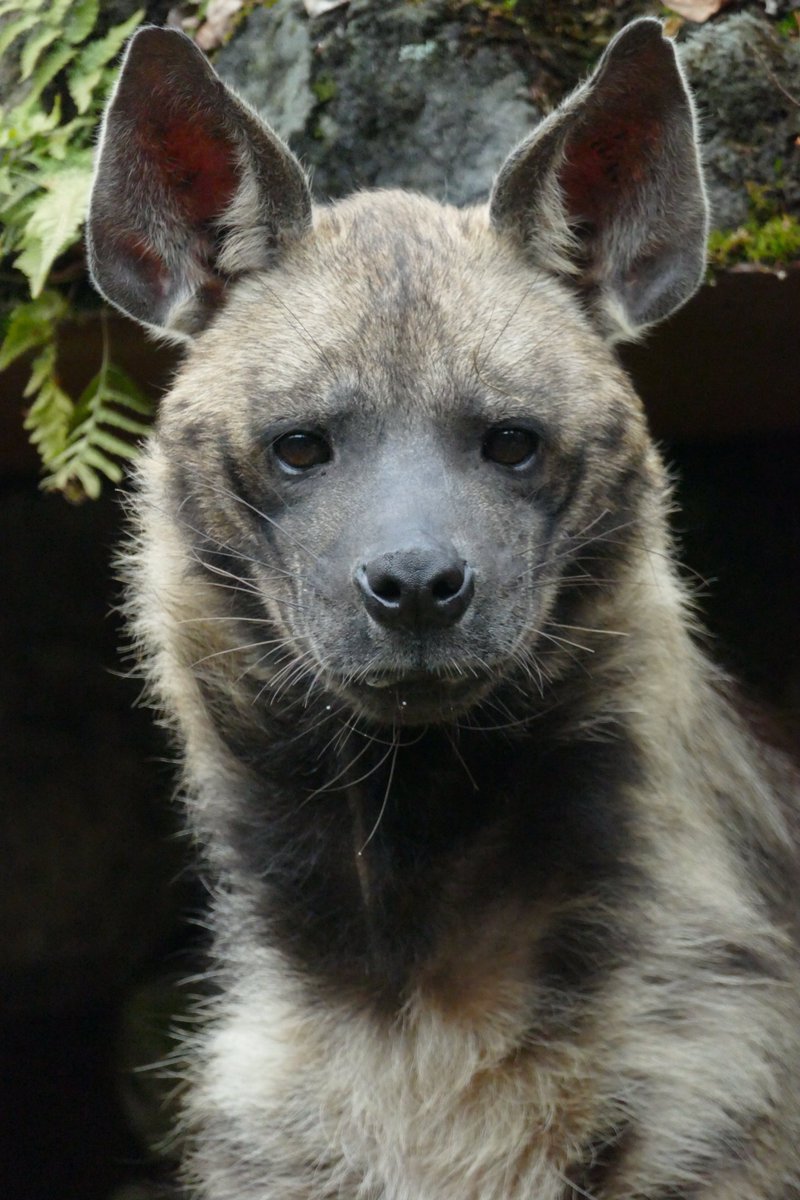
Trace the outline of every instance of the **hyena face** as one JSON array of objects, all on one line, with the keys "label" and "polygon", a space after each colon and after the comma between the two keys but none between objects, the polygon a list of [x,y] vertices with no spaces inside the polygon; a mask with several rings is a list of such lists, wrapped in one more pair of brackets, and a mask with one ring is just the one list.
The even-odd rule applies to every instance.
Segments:
[{"label": "hyena face", "polygon": [[[561,289],[535,270],[521,270],[514,254],[478,215],[449,213],[419,199],[386,194],[322,213],[308,241],[267,278],[243,286],[206,338],[211,360],[235,358],[220,389],[189,368],[179,388],[186,404],[167,406],[161,433],[171,465],[172,497],[194,528],[209,531],[237,557],[221,564],[256,582],[264,611],[285,640],[274,658],[278,669],[287,650],[306,666],[299,687],[314,679],[375,719],[409,722],[450,713],[474,702],[502,676],[549,665],[568,632],[549,626],[560,577],[576,578],[576,550],[604,534],[620,544],[646,477],[644,436],[637,409],[604,348]],[[565,360],[561,348],[566,338],[577,349]]]},{"label": "hyena face", "polygon": [[259,678],[285,675],[288,653],[296,688],[321,688],[377,722],[422,723],[463,712],[505,679],[552,676],[569,654],[567,624],[579,614],[581,585],[612,576],[661,483],[636,400],[606,344],[668,313],[696,287],[701,267],[705,214],[688,99],[671,49],[655,21],[641,21],[612,43],[594,77],[518,149],[501,173],[488,208],[459,212],[404,193],[367,194],[313,213],[301,170],[286,148],[224,89],[186,38],[146,29],[134,41],[105,127],[90,224],[92,263],[98,284],[115,303],[161,330],[200,337],[162,415],[159,437],[168,503],[196,560],[247,582],[233,607],[278,632],[274,649],[259,650]]}]

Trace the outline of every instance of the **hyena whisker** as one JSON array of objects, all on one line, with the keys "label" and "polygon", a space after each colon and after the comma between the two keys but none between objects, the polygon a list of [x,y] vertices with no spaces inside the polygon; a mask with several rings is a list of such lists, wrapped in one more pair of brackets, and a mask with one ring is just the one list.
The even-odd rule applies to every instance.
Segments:
[{"label": "hyena whisker", "polygon": [[[510,657],[523,673],[524,680],[533,683],[537,690],[540,697],[544,698],[544,686],[545,682],[542,667],[535,655],[526,653],[521,650],[515,650]],[[524,696],[524,690],[521,684],[512,677],[510,681]]]},{"label": "hyena whisker", "polygon": [[[193,549],[190,556],[206,571],[234,580],[245,586],[238,590],[245,590],[262,599],[262,592],[255,580],[239,575],[203,558],[202,554]],[[266,574],[280,574],[296,582],[298,576],[290,571],[276,570],[249,556],[233,552],[229,553],[216,549],[211,552],[217,557],[227,557],[237,560],[244,559],[260,569],[263,568]],[[285,597],[279,597],[272,594],[270,598],[270,602],[282,607],[289,608],[302,612],[304,607],[295,600],[291,600]],[[315,593],[327,602],[329,598],[319,589],[314,587]]]},{"label": "hyena whisker", "polygon": [[[482,733],[503,732],[514,729],[519,729],[530,724],[544,716],[543,712],[539,711],[519,718],[512,718],[500,723],[486,724],[475,719],[478,714],[468,713],[459,721],[455,723],[455,728],[464,732]],[[500,712],[500,707],[495,703],[488,701],[481,707],[487,711],[487,716],[493,709]],[[508,716],[508,712],[501,715]]]},{"label": "hyena whisker", "polygon": [[[342,704],[337,708],[325,706],[318,720],[310,724],[302,723],[299,732],[293,737],[289,739],[287,744],[291,745],[300,739],[307,740],[314,733],[330,722],[335,720],[344,712],[348,712],[347,705]],[[331,742],[338,736],[339,730],[333,736]]]},{"label": "hyena whisker", "polygon": [[373,765],[368,772],[354,780],[349,780],[337,787],[338,781],[344,778],[370,748],[370,742],[365,742],[361,749],[329,780],[314,790],[303,800],[303,804],[309,803],[316,797],[323,794],[334,793],[347,790],[366,780],[375,770],[379,769],[392,750],[394,743],[390,743],[389,749],[384,757],[377,765]]},{"label": "hyena whisker", "polygon": [[[521,579],[541,567],[552,567],[563,561],[575,559],[580,562],[589,561],[602,561],[602,559],[595,559],[589,558],[583,553],[585,549],[596,544],[619,544],[612,535],[629,527],[631,522],[627,521],[589,538],[584,538],[585,530],[576,536],[581,539],[576,541],[575,536],[571,538],[565,548],[548,559],[538,559],[516,578]],[[525,557],[529,557],[536,553],[541,547],[535,546],[525,550]]]},{"label": "hyena whisker", "polygon": [[458,730],[452,731],[448,729],[447,734],[448,741],[455,757],[462,767],[473,790],[476,794],[480,792],[480,788],[462,754],[457,745],[457,739],[453,734]]},{"label": "hyena whisker", "polygon": [[[199,530],[186,519],[179,510],[179,519],[184,526],[199,537],[212,548],[212,552],[218,557],[226,557],[246,562],[270,575],[278,575],[294,581],[297,577],[296,573],[274,563],[270,563],[231,546],[230,542],[222,541],[206,530]],[[272,525],[282,533],[287,534],[280,524],[229,489],[209,489],[221,493],[253,510],[257,515]],[[202,557],[194,546],[192,557],[205,569],[222,571]],[[302,550],[314,557],[311,551],[301,543],[289,537]],[[261,595],[253,580],[248,580],[256,594]],[[315,587],[315,591],[324,598],[328,599],[320,589]],[[188,498],[181,503],[180,509],[188,502]],[[197,500],[199,494],[195,492],[191,496]],[[289,601],[283,600],[282,603],[289,605]],[[238,577],[241,582],[246,582],[242,577]]]},{"label": "hyena whisker", "polygon": [[267,617],[249,617],[232,613],[225,615],[212,615],[182,618],[175,622],[177,626],[197,624],[203,625],[222,622],[239,624],[248,623],[255,623],[269,628],[271,623]]},{"label": "hyena whisker", "polygon": [[297,634],[293,640],[284,635],[273,643],[280,648],[276,651],[269,649],[263,654],[259,655],[254,662],[248,664],[238,679],[243,680],[247,675],[257,671],[266,663],[280,669],[285,660],[287,664],[295,660],[295,648],[294,641],[309,641],[310,639],[301,634]]},{"label": "hyena whisker", "polygon": [[205,560],[192,548],[190,552],[190,557],[206,570],[215,575],[233,581],[236,590],[248,593],[257,596],[261,595],[253,582],[214,563],[210,563]]},{"label": "hyena whisker", "polygon": [[318,667],[317,671],[315,672],[310,681],[303,700],[303,707],[307,708],[310,699],[315,688],[318,684],[323,675],[322,668]]},{"label": "hyena whisker", "polygon": [[381,823],[387,807],[395,770],[400,743],[399,737],[395,729],[395,740],[386,787],[378,815],[372,828],[365,841],[357,852],[357,857],[361,858],[364,852],[375,836]]},{"label": "hyena whisker", "polygon": [[[554,643],[558,646],[569,646],[588,654],[595,654],[595,649],[574,641],[552,633],[545,629],[538,630],[538,636]],[[576,657],[573,661],[579,661]]]},{"label": "hyena whisker", "polygon": [[[215,537],[210,531],[199,529],[188,520],[183,514],[183,509],[190,499],[198,499],[197,493],[193,492],[186,496],[179,506],[175,515],[180,525],[201,539],[203,543],[212,548],[214,553],[222,557],[230,557],[240,561],[247,561],[268,569],[268,565],[236,549],[228,542],[224,542]],[[202,567],[211,567],[201,556],[197,547],[191,546],[192,556]],[[167,510],[151,500],[146,505],[162,515],[167,515]]]},{"label": "hyena whisker", "polygon": [[[259,648],[278,645],[285,646],[287,641],[281,637],[276,637],[269,639],[248,643],[236,644],[210,653],[198,659],[193,660],[190,665],[195,668],[209,661]],[[263,661],[264,656],[258,661]]]},{"label": "hyena whisker", "polygon": [[347,704],[343,703],[339,710],[347,713],[346,717],[330,738],[319,749],[316,756],[318,760],[324,760],[330,751],[336,761],[344,752],[350,739],[354,735],[357,722],[357,716],[349,711]]},{"label": "hyena whisker", "polygon": [[567,646],[560,643],[558,639],[540,630],[539,635],[547,644],[540,646],[538,661],[543,668],[547,661],[555,659],[560,662],[564,657],[571,663],[585,676],[591,677],[591,668],[586,659]]},{"label": "hyena whisker", "polygon": [[[283,680],[280,686],[270,699],[273,705],[282,700],[286,705],[286,711],[297,708],[306,709],[308,705],[308,684],[315,685],[322,676],[316,657],[312,657],[310,662],[299,663],[296,672],[291,676]],[[289,698],[290,691],[296,693],[293,697]]]},{"label": "hyena whisker", "polygon": [[[398,742],[395,736],[392,741],[388,743],[388,748],[378,761],[370,766],[369,770],[355,780],[348,783],[342,787],[331,789],[332,793],[341,792],[348,792],[370,779],[373,775],[377,774],[393,754],[393,767],[398,749]],[[379,815],[383,816],[383,804]],[[327,792],[328,787],[319,790]]]},{"label": "hyena whisker", "polygon": [[[254,595],[258,596],[257,590],[250,587],[244,587],[231,584],[221,583],[215,580],[207,581],[206,586],[218,589],[241,594],[249,596]],[[232,615],[232,619],[236,619]]]},{"label": "hyena whisker", "polygon": [[598,627],[591,627],[578,625],[574,625],[551,620],[547,623],[554,628],[564,629],[612,637],[617,637],[626,638],[630,636],[630,632]]},{"label": "hyena whisker", "polygon": [[276,519],[265,513],[250,502],[230,489],[221,487],[217,488],[208,487],[209,491],[219,494],[245,507],[274,528],[284,537],[310,557],[314,562],[319,562],[319,556],[297,538],[286,530]]},{"label": "hyena whisker", "polygon": [[394,744],[393,739],[393,734],[388,740],[379,736],[379,735],[357,725],[355,729],[356,736],[364,738],[371,744],[390,747]]},{"label": "hyena whisker", "polygon": [[268,690],[271,694],[270,699],[273,704],[277,704],[283,693],[306,674],[316,661],[313,654],[310,650],[306,650],[296,658],[291,658],[285,667],[281,668],[276,674],[265,682],[253,699],[255,704]]},{"label": "hyena whisker", "polygon": [[262,277],[260,282],[264,289],[285,313],[306,342],[318,355],[328,368],[331,374],[331,383],[335,382],[338,375],[320,343],[313,338],[300,319],[282,299],[272,287],[271,288]]},{"label": "hyena whisker", "polygon": [[285,692],[292,689],[297,682],[305,677],[317,663],[311,651],[306,651],[305,653],[293,659],[270,680],[267,686],[271,692],[273,702],[277,703]]},{"label": "hyena whisker", "polygon": [[[292,580],[296,579],[296,573],[275,564],[269,564],[242,551],[224,549],[224,543],[216,543],[213,539],[209,539],[211,543],[208,550],[217,558],[227,558],[237,561],[244,561],[263,571],[267,576],[288,578]],[[207,560],[201,559],[204,564]]]},{"label": "hyena whisker", "polygon": [[[537,289],[546,285],[546,276],[537,268],[528,282],[525,290],[513,308],[509,310],[508,315],[485,354],[484,363],[488,359],[506,333],[512,322]],[[473,367],[476,367],[489,325],[488,320],[484,325],[477,351],[472,354]]]}]

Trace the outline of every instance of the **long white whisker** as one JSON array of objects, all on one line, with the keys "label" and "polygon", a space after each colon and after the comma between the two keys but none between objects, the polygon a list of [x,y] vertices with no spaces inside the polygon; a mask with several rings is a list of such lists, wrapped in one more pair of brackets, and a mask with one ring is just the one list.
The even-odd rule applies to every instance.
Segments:
[{"label": "long white whisker", "polygon": [[363,844],[357,853],[358,858],[362,856],[365,850],[375,835],[379,827],[385,812],[393,779],[400,743],[396,730],[393,731],[396,738],[394,745],[391,763],[386,787],[382,803],[377,818],[371,831]]}]

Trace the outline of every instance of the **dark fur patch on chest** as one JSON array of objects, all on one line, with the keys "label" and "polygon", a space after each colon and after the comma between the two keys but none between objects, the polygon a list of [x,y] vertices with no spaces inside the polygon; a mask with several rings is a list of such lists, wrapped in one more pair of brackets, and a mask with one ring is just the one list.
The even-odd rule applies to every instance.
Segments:
[{"label": "dark fur patch on chest", "polygon": [[264,937],[277,943],[302,971],[331,987],[368,992],[380,1005],[394,1007],[422,978],[433,979],[444,963],[457,973],[454,958],[464,928],[474,946],[508,913],[516,926],[486,937],[484,957],[470,966],[473,992],[482,973],[491,974],[510,957],[520,971],[575,1002],[591,993],[631,944],[622,916],[632,895],[642,885],[630,863],[631,816],[625,794],[639,772],[634,747],[620,729],[604,741],[585,741],[539,750],[537,732],[520,739],[473,733],[454,749],[453,735],[431,730],[389,756],[380,742],[370,751],[377,763],[368,779],[347,789],[314,792],[326,770],[301,737],[288,764],[286,746],[268,762],[237,744],[236,757],[257,767],[229,825],[229,838],[249,885],[250,899],[264,925]]}]

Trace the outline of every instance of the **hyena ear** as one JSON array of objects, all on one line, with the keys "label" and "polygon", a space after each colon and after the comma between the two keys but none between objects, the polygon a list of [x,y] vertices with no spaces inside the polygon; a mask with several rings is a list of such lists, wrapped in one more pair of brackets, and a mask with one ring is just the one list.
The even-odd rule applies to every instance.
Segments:
[{"label": "hyena ear", "polygon": [[664,38],[659,21],[646,17],[629,25],[611,41],[593,74],[513,152],[499,173],[490,202],[490,220],[494,228],[520,239],[533,262],[571,278],[584,293],[604,334],[611,340],[635,336],[638,331],[669,314],[691,296],[701,282],[705,263],[707,212],[692,103],[671,42]]},{"label": "hyena ear", "polygon": [[111,303],[142,322],[170,335],[189,336],[201,330],[220,300],[227,282],[240,274],[270,266],[286,242],[303,233],[311,223],[311,198],[300,164],[277,136],[228,90],[189,38],[174,30],[146,27],[131,39],[117,86],[105,115],[88,218],[87,239],[90,268],[96,286]]}]

